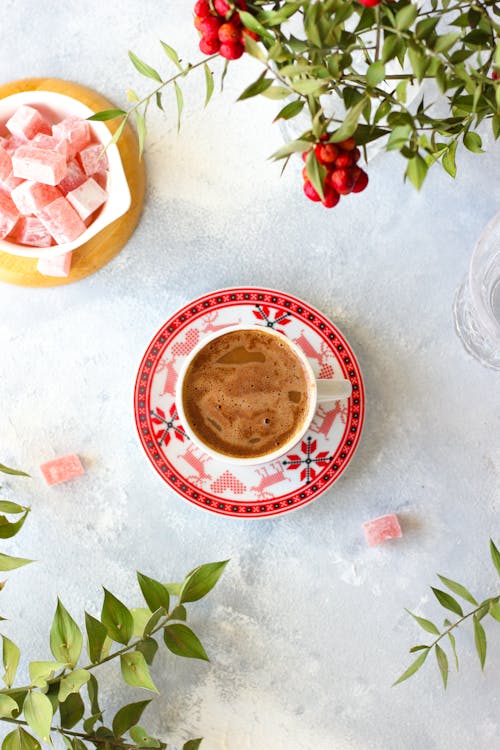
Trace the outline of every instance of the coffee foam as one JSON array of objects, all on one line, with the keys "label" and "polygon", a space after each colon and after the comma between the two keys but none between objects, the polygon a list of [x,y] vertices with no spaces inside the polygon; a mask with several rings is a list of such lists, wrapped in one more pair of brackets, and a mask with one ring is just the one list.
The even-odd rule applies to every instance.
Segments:
[{"label": "coffee foam", "polygon": [[204,443],[215,451],[234,457],[260,457],[275,451],[300,432],[310,404],[309,378],[301,361],[286,341],[263,330],[240,330],[225,334],[209,343],[197,353],[189,367],[184,380],[182,396],[184,409],[191,431]]}]

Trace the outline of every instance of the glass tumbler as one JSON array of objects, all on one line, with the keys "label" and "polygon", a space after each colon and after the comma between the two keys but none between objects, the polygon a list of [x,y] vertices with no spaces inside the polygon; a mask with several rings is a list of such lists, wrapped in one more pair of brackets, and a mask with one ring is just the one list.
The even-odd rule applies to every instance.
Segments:
[{"label": "glass tumbler", "polygon": [[457,291],[454,302],[454,312],[455,328],[466,350],[484,365],[500,371],[500,212],[489,223],[481,235],[473,251],[468,275]]}]

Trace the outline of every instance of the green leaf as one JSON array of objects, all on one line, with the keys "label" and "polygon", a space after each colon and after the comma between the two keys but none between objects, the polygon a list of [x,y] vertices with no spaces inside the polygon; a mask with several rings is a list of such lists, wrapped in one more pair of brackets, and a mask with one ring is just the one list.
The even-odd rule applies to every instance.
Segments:
[{"label": "green leaf", "polygon": [[409,159],[406,174],[414,186],[418,189],[420,189],[425,179],[428,170],[428,166],[425,160],[420,154],[416,154],[413,158]]},{"label": "green leaf", "polygon": [[463,142],[467,149],[475,153],[484,153],[482,146],[482,141],[480,135],[474,132],[470,131],[465,134],[463,138]]},{"label": "green leaf", "polygon": [[10,571],[18,568],[33,562],[33,560],[15,557],[7,555],[0,553],[0,571]]},{"label": "green leaf", "polygon": [[484,668],[486,657],[487,645],[485,632],[483,627],[479,621],[476,615],[473,616],[474,626],[474,639],[476,648],[479,658],[482,671]]},{"label": "green leaf", "polygon": [[443,156],[442,160],[442,164],[445,170],[454,178],[455,178],[457,170],[456,165],[455,158],[457,147],[457,141],[453,141],[453,142],[449,147],[447,152]]},{"label": "green leaf", "polygon": [[18,521],[14,522],[9,522],[6,516],[0,515],[0,538],[6,539],[15,536],[20,530],[24,524],[27,517],[29,511],[26,511],[22,517]]},{"label": "green leaf", "polygon": [[201,744],[202,740],[202,738],[197,738],[199,739],[193,739],[186,742],[183,746],[183,750],[198,750]]},{"label": "green leaf", "polygon": [[461,584],[443,576],[438,574],[438,576],[444,585],[448,587],[451,591],[464,599],[470,603],[476,606],[478,603],[469,591]]},{"label": "green leaf", "polygon": [[260,45],[247,34],[244,34],[244,43],[246,52],[263,63],[266,59],[266,55]]},{"label": "green leaf", "polygon": [[211,98],[214,91],[214,81],[213,74],[207,64],[205,63],[203,67],[204,68],[206,89],[205,106],[207,106]]},{"label": "green leaf", "polygon": [[170,651],[176,655],[188,658],[195,658],[205,660],[209,660],[204,648],[197,637],[190,628],[183,624],[179,623],[166,626],[164,630],[164,640],[165,644]]},{"label": "green leaf", "polygon": [[391,35],[386,37],[383,45],[382,52],[382,62],[385,63],[389,61],[394,58],[397,54],[399,43],[399,37],[395,35]]},{"label": "green leaf", "polygon": [[0,472],[11,475],[17,476],[21,476],[30,477],[30,475],[22,471],[14,469],[0,463]]},{"label": "green leaf", "polygon": [[441,590],[431,586],[431,588],[434,594],[441,605],[445,608],[463,617],[463,612],[462,608],[456,599],[447,593]]},{"label": "green leaf", "polygon": [[164,608],[160,607],[157,611],[152,614],[146,623],[142,634],[140,635],[149,636],[153,630],[154,630],[161,618],[167,614],[166,610]]},{"label": "green leaf", "polygon": [[8,695],[0,694],[0,717],[11,717],[19,712],[19,708],[16,702]]},{"label": "green leaf", "polygon": [[83,700],[79,693],[71,693],[65,701],[59,704],[59,708],[61,721],[61,726],[65,728],[70,729],[80,722],[83,717],[85,712],[85,708]]},{"label": "green leaf", "polygon": [[283,107],[275,117],[273,123],[280,119],[288,120],[294,117],[301,112],[304,106],[304,100],[294,100]]},{"label": "green leaf", "polygon": [[109,109],[98,112],[91,116],[87,118],[90,121],[107,121],[123,116],[127,114],[124,110],[118,109]]},{"label": "green leaf", "polygon": [[10,639],[3,635],[2,634],[3,648],[3,664],[5,671],[3,679],[8,688],[10,688],[14,681],[20,657],[20,650]]},{"label": "green leaf", "polygon": [[298,140],[292,141],[286,144],[275,152],[274,152],[270,158],[277,160],[288,157],[290,154],[294,153],[303,152],[311,148],[311,142],[301,139]]},{"label": "green leaf", "polygon": [[151,616],[151,613],[149,609],[144,607],[145,608],[135,608],[131,610],[134,622],[133,637],[141,637],[148,622]]},{"label": "green leaf", "polygon": [[141,159],[144,151],[145,142],[147,129],[146,128],[146,122],[144,114],[139,111],[137,108],[134,112],[137,128],[138,137],[139,143],[139,159]]},{"label": "green leaf", "polygon": [[229,560],[212,563],[202,565],[196,568],[187,575],[182,585],[179,595],[179,603],[183,603],[196,601],[202,598],[212,590],[217,583],[225,568]]},{"label": "green leaf", "polygon": [[139,642],[135,649],[139,651],[143,654],[148,665],[151,665],[158,649],[158,645],[157,641],[153,638],[147,638]]},{"label": "green leaf", "polygon": [[330,138],[330,142],[336,143],[351,137],[355,132],[361,115],[366,103],[366,99],[363,97],[359,102],[350,109],[341,125]]},{"label": "green leaf", "polygon": [[423,645],[418,645],[414,646],[409,649],[409,653],[413,653],[427,649],[429,649],[429,646],[426,644],[421,644]]},{"label": "green leaf", "polygon": [[157,71],[150,66],[139,58],[131,51],[129,50],[128,55],[134,66],[143,76],[153,79],[161,83],[162,79]]},{"label": "green leaf", "polygon": [[456,33],[449,33],[438,37],[434,45],[434,51],[442,54],[448,52],[455,43],[459,39],[461,35]]},{"label": "green leaf", "polygon": [[435,650],[437,663],[442,677],[444,688],[446,689],[447,685],[448,675],[449,672],[448,661],[446,654],[442,648],[436,643]]},{"label": "green leaf", "polygon": [[83,722],[83,726],[84,730],[87,734],[92,734],[96,723],[99,721],[102,721],[102,713],[98,713],[94,714],[89,717]]},{"label": "green leaf", "polygon": [[146,700],[129,704],[121,708],[114,716],[112,724],[113,733],[116,738],[120,738],[124,734],[132,727],[138,723],[145,709],[152,700]]},{"label": "green leaf", "polygon": [[180,72],[183,72],[183,68],[180,62],[179,57],[175,49],[166,43],[160,40],[160,42],[164,51],[168,57],[176,66]]},{"label": "green leaf", "polygon": [[168,611],[170,606],[170,596],[166,587],[158,581],[138,572],[137,576],[140,588],[146,602],[152,614],[155,613],[158,609],[163,608]]},{"label": "green leaf", "polygon": [[[500,577],[500,552],[496,546],[492,539],[490,539],[490,551],[492,560],[495,567]],[[500,91],[500,86],[499,89]]]},{"label": "green leaf", "polygon": [[102,651],[107,635],[107,628],[98,620],[85,611],[85,622],[87,634],[87,648],[91,662],[94,664],[100,661]]},{"label": "green leaf", "polygon": [[459,669],[459,663],[457,654],[456,649],[456,641],[454,635],[450,632],[449,631],[448,636],[452,649],[452,650],[454,657],[457,672]]},{"label": "green leaf", "polygon": [[257,79],[246,88],[244,90],[240,95],[237,100],[240,101],[256,96],[260,94],[270,87],[273,83],[273,79],[264,77],[266,72],[265,70]]},{"label": "green leaf", "polygon": [[94,675],[91,674],[91,676],[87,684],[87,690],[89,698],[91,709],[92,715],[96,715],[101,714],[101,710],[99,705],[98,696],[98,692],[99,688],[97,680]]},{"label": "green leaf", "polygon": [[289,97],[291,93],[289,89],[282,86],[272,86],[263,91],[262,95],[272,100],[280,100]]},{"label": "green leaf", "polygon": [[293,90],[298,93],[310,96],[317,96],[325,90],[325,83],[320,79],[308,78],[294,81],[293,86]]},{"label": "green leaf", "polygon": [[431,621],[416,615],[407,609],[405,611],[412,616],[413,619],[425,630],[433,634],[439,635],[439,629]]},{"label": "green leaf", "polygon": [[174,608],[170,614],[169,619],[174,620],[179,620],[186,621],[187,617],[187,610],[183,605],[179,605]]},{"label": "green leaf", "polygon": [[415,6],[410,4],[405,6],[398,11],[396,15],[396,28],[399,30],[404,30],[409,28],[413,23],[417,17],[418,13],[418,8]]},{"label": "green leaf", "polygon": [[136,744],[138,748],[160,748],[161,744],[160,741],[149,736],[145,729],[139,726],[131,728],[129,733],[131,738]]},{"label": "green leaf", "polygon": [[32,661],[29,665],[29,673],[32,684],[43,689],[49,680],[66,667],[66,662],[50,661]]},{"label": "green leaf", "polygon": [[28,509],[13,502],[5,500],[0,500],[0,512],[12,514],[19,514]]},{"label": "green leaf", "polygon": [[127,684],[133,687],[138,687],[150,690],[154,692],[158,692],[151,678],[148,667],[143,654],[139,651],[134,651],[120,656],[121,669],[124,680]]},{"label": "green leaf", "polygon": [[321,165],[319,163],[314,150],[312,148],[307,157],[306,166],[308,177],[314,188],[323,201],[324,198],[324,181],[326,174],[326,169]]},{"label": "green leaf", "polygon": [[369,66],[366,72],[366,79],[369,86],[374,87],[383,81],[385,77],[385,64],[381,61],[376,61]]},{"label": "green leaf", "polygon": [[418,671],[425,661],[429,652],[428,650],[422,652],[419,656],[410,666],[393,684],[393,686],[397,685],[406,680],[412,676]]},{"label": "green leaf", "polygon": [[24,703],[24,715],[27,722],[31,729],[45,742],[50,742],[50,732],[53,714],[52,706],[48,697],[40,692],[30,692],[27,697]]},{"label": "green leaf", "polygon": [[176,81],[174,81],[174,87],[176,98],[178,116],[177,121],[177,130],[180,131],[181,121],[181,117],[183,109],[184,104],[183,99],[183,95],[181,89]]},{"label": "green leaf", "polygon": [[121,136],[126,125],[128,121],[128,117],[129,116],[125,117],[116,130],[111,139],[109,145],[113,144],[117,142]]},{"label": "green leaf", "polygon": [[3,741],[2,746],[2,750],[41,750],[40,743],[30,734],[20,727],[19,727],[7,735]]},{"label": "green leaf", "polygon": [[496,601],[498,602],[492,602],[490,605],[489,609],[489,613],[493,618],[499,622],[500,622],[500,602]]},{"label": "green leaf", "polygon": [[174,596],[179,597],[180,592],[182,585],[183,584],[177,583],[164,583],[165,587],[171,596]]},{"label": "green leaf", "polygon": [[254,15],[246,11],[240,10],[239,15],[241,21],[246,28],[258,34],[259,36],[267,38],[272,41],[274,41],[273,35],[256,19]]},{"label": "green leaf", "polygon": [[84,669],[78,669],[61,678],[58,697],[60,702],[64,702],[71,693],[78,693],[83,685],[87,683],[90,679],[90,672]]},{"label": "green leaf", "polygon": [[115,641],[125,645],[129,642],[133,632],[133,618],[131,613],[125,605],[108,590],[104,589],[104,599],[101,616],[101,620],[107,629],[109,636]]},{"label": "green leaf", "polygon": [[58,661],[64,662],[73,668],[77,663],[81,653],[83,637],[80,629],[58,598],[57,606],[50,632],[50,644],[51,652]]},{"label": "green leaf", "polygon": [[412,131],[412,126],[407,124],[394,127],[390,134],[389,139],[387,145],[387,150],[399,150],[406,145]]}]

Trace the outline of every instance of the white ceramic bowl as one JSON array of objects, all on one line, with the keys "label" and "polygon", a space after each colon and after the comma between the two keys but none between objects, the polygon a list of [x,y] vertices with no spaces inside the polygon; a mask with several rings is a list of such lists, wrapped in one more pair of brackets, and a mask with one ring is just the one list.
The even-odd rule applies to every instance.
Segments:
[{"label": "white ceramic bowl", "polygon": [[[108,147],[106,152],[109,163],[109,168],[107,190],[109,197],[95,220],[78,239],[72,242],[44,248],[30,247],[5,240],[0,240],[0,251],[27,258],[52,257],[74,250],[84,244],[107,226],[127,212],[131,203],[131,195],[117,146],[113,144]],[[16,94],[0,99],[0,126],[3,130],[5,123],[21,104],[33,105],[52,123],[58,122],[66,117],[75,116],[85,119],[95,113],[80,101],[68,96],[48,91],[30,91]],[[107,145],[112,137],[104,122],[89,122],[97,141]]]}]

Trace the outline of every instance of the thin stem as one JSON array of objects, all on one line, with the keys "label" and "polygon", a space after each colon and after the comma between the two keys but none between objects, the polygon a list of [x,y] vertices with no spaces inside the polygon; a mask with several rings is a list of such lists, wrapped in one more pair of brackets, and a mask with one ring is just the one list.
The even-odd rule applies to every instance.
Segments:
[{"label": "thin stem", "polygon": [[443,638],[454,629],[467,619],[474,615],[486,606],[498,599],[500,597],[492,597],[486,600],[475,609],[463,616],[444,631],[442,632],[428,648],[431,649]]},{"label": "thin stem", "polygon": [[[57,732],[65,736],[69,736],[79,738],[95,744],[106,744],[113,747],[117,747],[126,750],[131,750],[137,747],[137,745],[128,743],[124,743],[119,740],[104,738],[93,735],[89,735],[82,732],[77,732],[60,727],[55,727],[51,726],[49,732]],[[10,723],[22,726],[29,726],[26,721],[8,717],[1,717],[1,720]]]}]

